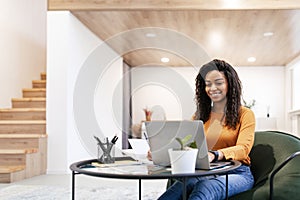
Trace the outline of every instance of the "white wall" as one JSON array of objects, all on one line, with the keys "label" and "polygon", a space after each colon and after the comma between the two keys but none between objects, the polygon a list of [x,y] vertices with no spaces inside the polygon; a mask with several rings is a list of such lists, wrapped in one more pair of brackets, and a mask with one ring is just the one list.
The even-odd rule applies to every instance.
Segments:
[{"label": "white wall", "polygon": [[[285,67],[281,66],[277,66],[271,67],[270,66],[264,67],[258,67],[260,66],[252,67],[248,67],[245,66],[241,67],[237,67],[236,69],[239,75],[243,85],[243,91],[244,99],[247,101],[254,99],[256,100],[256,105],[252,108],[255,114],[257,119],[267,117],[267,111],[269,106],[270,117],[277,121],[276,122],[277,127],[275,129],[284,131],[288,130],[286,128],[285,116],[286,112],[285,103],[286,98],[285,91]],[[266,123],[269,121],[262,120]],[[258,127],[261,124],[257,124]]]},{"label": "white wall", "polygon": [[[82,130],[75,119],[78,110],[83,111],[88,110],[87,107],[92,107],[97,123],[92,125],[96,127],[99,126],[106,135],[110,137],[119,131],[119,122],[122,121],[122,113],[113,113],[111,104],[116,85],[119,83],[122,77],[122,59],[120,58],[106,46],[103,54],[98,55],[97,50],[99,46],[103,47],[102,42],[69,12],[59,11],[48,12],[48,53],[47,72],[48,78],[47,101],[47,132],[49,136],[48,141],[48,173],[64,173],[69,172],[69,165],[76,161],[85,159],[96,158],[96,142],[93,137],[94,128],[90,129]],[[73,98],[79,87],[84,89],[81,96],[85,98],[85,92],[95,88],[92,94],[91,99],[95,98],[95,105],[89,105],[85,102],[81,103],[79,108],[73,108],[75,102]],[[86,85],[76,85],[80,76],[87,69],[92,70],[89,77],[85,81]],[[98,71],[103,67],[99,63],[109,57],[117,58],[99,74],[93,73]],[[88,124],[92,121],[92,115],[82,115],[80,122]],[[122,106],[122,98],[117,102]],[[117,145],[121,145],[121,138]],[[90,64],[92,67],[84,68]]]},{"label": "white wall", "polygon": [[68,81],[69,55],[69,51],[68,47],[69,43],[68,38],[69,34],[68,30],[69,24],[68,12],[48,12],[47,17],[47,69],[47,132],[49,136],[48,139],[48,172],[53,173],[59,173],[66,172],[68,161],[67,145],[68,121],[67,105],[68,95]]},{"label": "white wall", "polygon": [[[142,84],[136,79],[147,80],[147,79],[151,73],[154,77],[161,76],[163,67],[156,67],[141,67],[132,70],[132,87],[137,89],[133,90],[133,122],[137,123],[145,119],[143,110],[147,105],[148,108],[161,106],[165,113],[167,119],[187,119],[192,115],[195,110],[195,106],[194,102],[185,103],[187,98],[194,99],[195,81],[198,70],[191,67],[176,67],[171,69],[169,74],[165,73],[163,75],[164,79],[153,79],[153,81],[147,84]],[[270,106],[270,116],[276,118],[277,124],[277,129],[282,130],[286,130],[285,123],[285,67],[249,67],[246,66],[242,67],[235,67],[239,75],[243,85],[243,94],[246,101],[254,99],[256,100],[256,104],[253,110],[257,118],[265,118],[267,114],[267,106]],[[182,85],[186,83],[190,87],[182,87],[183,91],[192,90],[192,94],[188,92],[182,102],[179,96],[171,90],[170,82],[176,83]],[[188,113],[184,116],[182,115],[183,109],[188,109]],[[165,80],[170,80],[169,82],[165,82]],[[172,72],[174,71],[178,73],[178,74]]]},{"label": "white wall", "polygon": [[152,119],[161,119],[165,118],[169,120],[191,119],[192,116],[195,111],[194,96],[194,81],[198,71],[197,69],[190,67],[172,67],[172,68],[160,66],[149,66],[147,67],[139,67],[131,69],[132,77],[132,113],[133,123],[140,123],[141,120],[145,120],[143,109],[146,108],[153,110]]},{"label": "white wall", "polygon": [[292,95],[293,93],[292,100],[292,110],[300,110],[300,92],[299,94],[300,88],[300,60],[299,62],[295,64],[292,70],[292,76],[293,84],[292,82],[293,87],[291,88],[293,88]]},{"label": "white wall", "polygon": [[11,98],[20,98],[22,95],[22,88],[32,88],[32,80],[36,79],[40,79],[40,73],[46,71],[46,12],[47,0],[1,0],[0,13],[0,74],[0,92],[1,96],[0,101],[0,107],[11,107]]},{"label": "white wall", "polygon": [[299,98],[300,100],[299,86],[300,56],[296,58],[286,66],[286,103],[286,111],[287,109],[286,117],[287,125],[288,129],[291,133],[300,137],[300,107]]}]

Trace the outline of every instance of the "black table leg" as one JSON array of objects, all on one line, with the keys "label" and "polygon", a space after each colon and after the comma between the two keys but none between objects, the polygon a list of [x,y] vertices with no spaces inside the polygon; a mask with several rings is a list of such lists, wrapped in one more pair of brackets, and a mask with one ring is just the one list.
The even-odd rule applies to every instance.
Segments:
[{"label": "black table leg", "polygon": [[187,177],[183,177],[182,180],[183,185],[183,189],[182,196],[183,200],[186,200],[187,199],[187,195],[186,186]]},{"label": "black table leg", "polygon": [[75,200],[75,173],[76,172],[72,171],[72,192],[71,190],[72,194],[72,200]]},{"label": "black table leg", "polygon": [[143,199],[141,197],[141,179],[139,179],[139,200]]},{"label": "black table leg", "polygon": [[228,200],[228,173],[226,173],[226,199]]}]

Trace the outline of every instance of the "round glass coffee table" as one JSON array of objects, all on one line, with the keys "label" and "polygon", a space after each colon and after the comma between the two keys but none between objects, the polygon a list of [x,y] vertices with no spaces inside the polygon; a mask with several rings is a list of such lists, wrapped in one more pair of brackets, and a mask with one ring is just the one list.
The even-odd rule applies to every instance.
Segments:
[{"label": "round glass coffee table", "polygon": [[112,164],[99,164],[97,160],[95,159],[81,161],[71,164],[70,168],[72,172],[72,199],[75,200],[75,175],[81,174],[90,176],[107,178],[124,179],[135,179],[139,181],[139,189],[138,187],[139,195],[139,199],[141,199],[141,180],[144,179],[171,179],[169,178],[181,179],[183,183],[183,199],[186,199],[186,182],[187,178],[192,177],[202,176],[219,175],[226,175],[226,197],[228,197],[228,172],[237,168],[242,164],[238,161],[230,161],[230,164],[224,167],[216,169],[210,170],[197,170],[193,173],[177,174],[172,174],[170,168],[154,165],[150,163],[144,163],[137,161],[132,160],[131,158],[125,157],[116,158],[116,162]]}]

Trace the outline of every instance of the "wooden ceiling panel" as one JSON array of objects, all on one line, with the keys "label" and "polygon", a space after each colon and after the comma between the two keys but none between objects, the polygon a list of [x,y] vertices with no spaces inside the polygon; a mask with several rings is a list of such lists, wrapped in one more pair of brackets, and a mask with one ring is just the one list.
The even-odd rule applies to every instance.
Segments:
[{"label": "wooden ceiling panel", "polygon": [[197,10],[216,10],[229,9],[233,10],[250,9],[295,9],[300,8],[300,4],[299,0],[245,0],[241,1],[227,0],[195,0],[191,1],[183,0],[171,0],[173,1],[165,0],[111,0],[48,0],[48,10],[101,10],[101,11],[108,10]]},{"label": "wooden ceiling panel", "polygon": [[[123,55],[123,57],[126,63],[130,63],[130,66],[141,66],[145,65],[158,66],[190,66],[194,64],[189,62],[189,61],[182,57],[171,52],[166,51],[157,49],[144,49],[142,50],[136,50]],[[171,60],[169,61],[171,62],[165,63],[161,62],[161,57],[157,57],[158,54],[163,55]],[[140,59],[135,59],[138,58]]]},{"label": "wooden ceiling panel", "polygon": [[[158,51],[151,51],[142,44],[148,44],[153,38],[145,37],[149,27],[153,27],[168,30],[172,32],[184,35],[192,40],[196,41],[210,58],[218,58],[226,60],[234,65],[241,66],[280,66],[285,65],[291,61],[295,57],[300,55],[300,39],[296,36],[300,35],[300,10],[201,10],[156,11],[152,10],[145,11],[72,11],[73,14],[101,39],[107,41],[118,37],[136,29],[146,29],[138,34],[132,34],[130,38],[120,40],[111,44],[112,48],[121,53],[126,54],[125,61],[131,66],[138,66],[156,62],[167,53],[170,54],[165,48]],[[157,33],[155,40],[157,44],[162,43],[166,43],[170,46],[182,45],[182,41],[174,41],[174,37],[170,36],[159,39],[159,33]],[[172,58],[170,65],[182,66],[187,64],[185,59],[175,59],[182,53],[177,49],[178,52],[172,52],[178,55]],[[124,53],[125,49],[131,49],[138,44],[142,46],[136,51],[128,52]],[[256,57],[256,62],[252,63],[247,62],[247,58],[251,56]],[[270,37],[263,37],[264,32],[272,32],[275,34]],[[195,49],[190,49],[191,53]]]}]

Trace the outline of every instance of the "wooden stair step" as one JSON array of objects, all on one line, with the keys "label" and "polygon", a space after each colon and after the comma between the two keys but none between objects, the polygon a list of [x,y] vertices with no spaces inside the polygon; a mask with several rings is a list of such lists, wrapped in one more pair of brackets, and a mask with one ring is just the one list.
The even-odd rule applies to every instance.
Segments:
[{"label": "wooden stair step", "polygon": [[0,149],[0,165],[4,166],[17,165],[26,165],[27,157],[27,155],[33,154],[38,152],[38,149],[36,148],[29,148],[25,149]]},{"label": "wooden stair step", "polygon": [[0,165],[6,166],[15,165],[26,165],[26,153],[13,153],[15,154],[10,153],[0,152]]},{"label": "wooden stair step", "polygon": [[8,124],[12,124],[16,125],[18,124],[22,125],[35,124],[41,124],[45,125],[46,124],[46,120],[0,120],[0,125]]},{"label": "wooden stair step", "polygon": [[25,169],[25,165],[13,165],[11,166],[0,166],[0,174],[7,173],[12,173],[18,171],[23,170]]},{"label": "wooden stair step", "polygon": [[33,97],[46,97],[46,88],[25,88],[22,90],[23,96],[24,98]]},{"label": "wooden stair step", "polygon": [[10,108],[8,109],[0,109],[0,120],[45,120],[46,118],[46,109],[44,108]]},{"label": "wooden stair step", "polygon": [[13,139],[17,139],[22,138],[20,139],[33,138],[46,138],[49,136],[45,134],[44,135],[38,134],[0,134],[0,139],[5,138]]},{"label": "wooden stair step", "polygon": [[47,77],[46,72],[44,72],[40,74],[41,78],[41,80],[46,80]]},{"label": "wooden stair step", "polygon": [[[40,156],[42,155],[38,150],[37,148],[30,148],[25,149],[4,149],[0,150],[0,166],[8,166],[25,165],[25,169],[22,175],[22,178],[28,178],[45,173],[44,167],[45,163],[44,159]],[[6,177],[7,180],[10,177]],[[2,179],[1,177],[0,180]]]},{"label": "wooden stair step", "polygon": [[43,144],[47,142],[47,135],[35,134],[0,134],[0,147],[3,149],[16,149],[35,148],[39,148],[39,150],[43,150],[42,148],[44,147]]},{"label": "wooden stair step", "polygon": [[12,101],[12,107],[15,108],[46,108],[46,98],[13,98]]},{"label": "wooden stair step", "polygon": [[46,121],[44,120],[0,120],[0,134],[46,134]]},{"label": "wooden stair step", "polygon": [[0,183],[10,183],[22,180],[26,178],[25,165],[11,165],[9,166],[0,166]]},{"label": "wooden stair step", "polygon": [[28,148],[26,149],[0,149],[0,155],[7,154],[24,154],[37,153],[38,151],[38,149],[36,148]]},{"label": "wooden stair step", "polygon": [[32,87],[35,88],[46,88],[46,80],[33,80],[32,83]]}]

